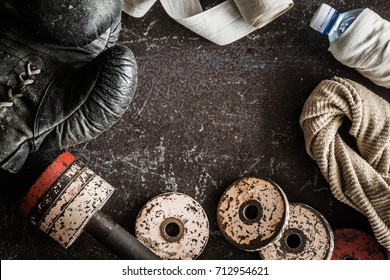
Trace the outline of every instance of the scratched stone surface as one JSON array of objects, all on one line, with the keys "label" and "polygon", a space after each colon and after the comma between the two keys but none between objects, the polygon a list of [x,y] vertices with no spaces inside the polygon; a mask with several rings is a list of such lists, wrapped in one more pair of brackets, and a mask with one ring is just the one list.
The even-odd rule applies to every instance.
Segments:
[{"label": "scratched stone surface", "polygon": [[[221,194],[235,181],[244,176],[269,178],[282,188],[290,201],[304,203],[318,210],[328,221],[333,229],[349,227],[371,232],[366,217],[335,199],[315,162],[306,154],[303,137],[298,121],[305,100],[320,81],[337,75],[357,81],[389,101],[388,90],[375,85],[355,71],[337,62],[327,50],[327,39],[309,27],[310,20],[322,1],[296,0],[293,9],[261,29],[227,46],[218,46],[198,36],[172,20],[158,2],[144,17],[136,19],[123,14],[120,42],[133,50],[139,67],[139,82],[135,98],[123,118],[109,130],[94,140],[69,150],[117,190],[102,210],[133,234],[137,214],[149,199],[164,192],[175,191],[187,194],[198,201],[205,210],[210,222],[210,239],[199,259],[259,259],[258,253],[239,250],[225,240],[218,228],[216,210]],[[25,221],[18,213],[18,202],[46,165],[58,155],[60,151],[32,153],[21,173],[13,175],[0,171],[0,259],[117,259],[88,233],[82,234],[69,249],[63,249],[41,231]],[[343,11],[360,7],[368,7],[390,20],[390,3],[386,0],[353,0],[337,1],[331,0],[327,3]],[[223,1],[201,1],[206,9]]]}]

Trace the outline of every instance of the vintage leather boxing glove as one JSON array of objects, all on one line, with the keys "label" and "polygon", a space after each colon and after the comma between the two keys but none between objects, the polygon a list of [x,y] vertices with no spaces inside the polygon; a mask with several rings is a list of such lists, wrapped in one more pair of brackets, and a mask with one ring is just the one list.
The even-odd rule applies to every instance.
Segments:
[{"label": "vintage leather boxing glove", "polygon": [[[121,13],[123,5],[123,0],[65,0],[31,0],[27,1],[23,0],[2,0],[5,4],[5,9],[14,16],[21,25],[23,25],[27,35],[48,42],[55,44],[69,46],[83,46],[89,44],[100,36],[105,40],[115,42],[119,32]],[[118,32],[105,32],[111,28]]]},{"label": "vintage leather boxing glove", "polygon": [[[134,55],[127,47],[119,45],[107,48],[107,41],[102,43],[101,37],[82,47],[70,47],[52,43],[45,43],[40,39],[34,39],[26,33],[25,25],[7,14],[1,14],[0,21],[0,168],[16,173],[21,169],[30,152],[40,149],[59,149],[75,145],[93,139],[113,125],[122,115],[128,107],[135,93],[137,77],[137,70]],[[116,18],[113,23],[118,23]]]}]

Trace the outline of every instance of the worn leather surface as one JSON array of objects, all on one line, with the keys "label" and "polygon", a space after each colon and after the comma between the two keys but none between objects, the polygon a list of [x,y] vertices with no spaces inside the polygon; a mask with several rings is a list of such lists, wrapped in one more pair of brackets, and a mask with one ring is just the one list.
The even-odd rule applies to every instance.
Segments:
[{"label": "worn leather surface", "polygon": [[82,46],[90,43],[93,41],[114,24],[115,21],[120,17],[123,4],[123,0],[59,0],[3,0],[6,4],[7,9],[15,15],[20,23],[23,23],[30,36],[39,38],[40,40],[56,44],[71,46]]},{"label": "worn leather surface", "polygon": [[68,47],[55,44],[44,43],[38,39],[34,40],[27,36],[23,27],[14,17],[7,17],[1,16],[0,28],[0,103],[8,100],[7,92],[9,88],[16,89],[19,83],[18,78],[19,73],[26,72],[26,65],[29,61],[34,69],[42,69],[41,73],[31,77],[35,82],[16,92],[22,93],[24,97],[12,99],[13,107],[0,107],[0,167],[14,173],[19,171],[30,152],[42,149],[52,149],[64,148],[84,142],[94,138],[114,124],[126,110],[133,97],[135,91],[137,78],[136,62],[133,53],[126,47],[119,45],[114,46],[120,27],[120,17],[115,20],[112,26],[88,45],[81,47]]}]

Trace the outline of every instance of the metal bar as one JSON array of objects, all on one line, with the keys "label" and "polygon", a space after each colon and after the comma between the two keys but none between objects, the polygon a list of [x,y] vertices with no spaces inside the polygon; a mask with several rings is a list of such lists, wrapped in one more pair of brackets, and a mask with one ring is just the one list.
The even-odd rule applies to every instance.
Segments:
[{"label": "metal bar", "polygon": [[84,229],[87,232],[100,242],[119,257],[123,259],[148,260],[156,260],[160,258],[131,234],[119,225],[111,220],[107,215],[100,211],[95,214],[86,225]]}]

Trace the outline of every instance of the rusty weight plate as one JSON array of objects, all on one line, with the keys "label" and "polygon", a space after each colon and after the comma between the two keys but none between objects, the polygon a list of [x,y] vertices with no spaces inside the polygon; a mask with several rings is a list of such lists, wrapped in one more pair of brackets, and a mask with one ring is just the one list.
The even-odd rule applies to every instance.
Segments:
[{"label": "rusty weight plate", "polygon": [[[39,200],[43,197],[48,190],[56,181],[71,165],[76,159],[72,154],[67,151],[65,151],[54,160],[45,170],[36,181],[33,185],[28,191],[22,200],[19,207],[20,212],[25,218],[29,217],[33,209],[37,204]],[[35,224],[36,221],[32,220],[31,222]]]},{"label": "rusty weight plate", "polygon": [[385,249],[369,234],[359,230],[348,228],[343,229],[338,229],[334,231],[335,248],[332,257],[333,260],[385,260],[386,256]]},{"label": "rusty weight plate", "polygon": [[274,183],[270,181],[258,178],[246,177],[235,182],[225,191],[220,200],[217,211],[217,219],[220,230],[226,239],[231,243],[242,250],[251,251],[256,251],[278,240],[287,224],[289,213],[289,207],[287,198],[281,188]]},{"label": "rusty weight plate", "polygon": [[135,233],[136,237],[147,247],[162,259],[194,259],[198,257],[206,246],[209,236],[209,224],[207,216],[204,210],[199,203],[189,196],[181,193],[173,192],[168,192],[156,196],[146,203],[139,213],[136,220]]},{"label": "rusty weight plate", "polygon": [[30,189],[21,203],[20,210],[30,221],[62,246],[68,248],[78,237],[82,233],[85,226],[93,215],[103,207],[114,191],[113,187],[78,160],[75,159],[69,152],[65,152],[58,157],[44,172],[38,179]]},{"label": "rusty weight plate", "polygon": [[296,260],[314,260],[329,259],[331,258],[334,246],[334,240],[332,231],[326,219],[316,210],[307,205],[296,203],[290,203],[290,216],[287,227],[283,233],[283,235],[278,241],[263,249],[259,252],[262,259],[271,260],[277,259]]}]

